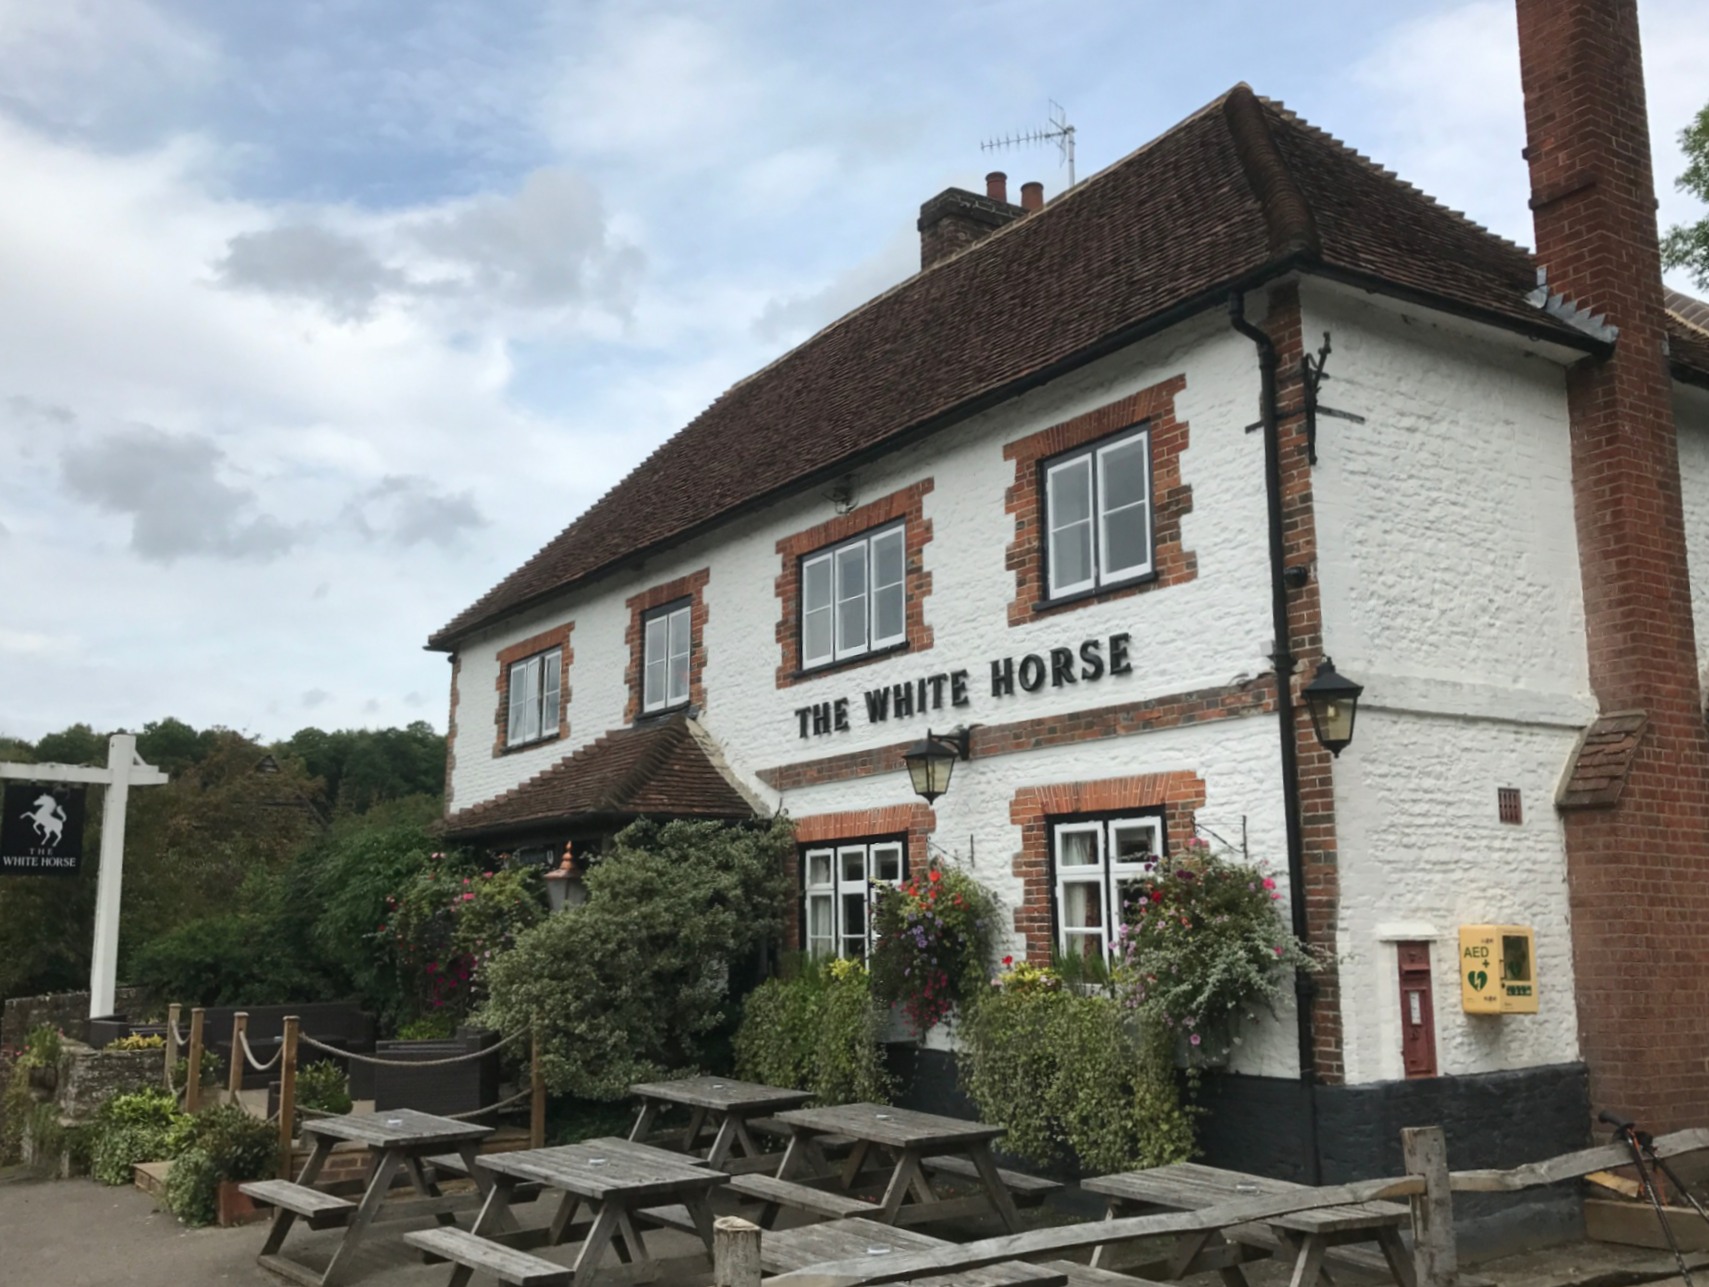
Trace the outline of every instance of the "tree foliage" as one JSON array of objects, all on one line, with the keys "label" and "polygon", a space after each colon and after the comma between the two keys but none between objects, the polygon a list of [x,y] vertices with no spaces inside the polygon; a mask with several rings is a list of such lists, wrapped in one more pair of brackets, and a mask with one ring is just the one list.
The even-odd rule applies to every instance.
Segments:
[{"label": "tree foliage", "polygon": [[[1692,223],[1677,225],[1667,231],[1662,240],[1662,256],[1664,267],[1685,269],[1699,288],[1709,289],[1709,213]],[[1676,182],[1678,189],[1709,204],[1709,105],[1705,105],[1689,125],[1680,132],[1679,140],[1687,158],[1688,166]]]},{"label": "tree foliage", "polygon": [[790,898],[785,862],[793,847],[791,826],[781,818],[766,828],[683,822],[637,822],[618,835],[611,852],[589,870],[587,903],[549,918],[521,936],[513,950],[492,962],[486,979],[490,997],[479,1017],[506,1033],[540,1027],[546,1084],[555,1092],[606,1100],[624,1097],[631,1083],[708,1062],[732,1024],[734,1005],[756,968],[761,946],[780,935]]}]

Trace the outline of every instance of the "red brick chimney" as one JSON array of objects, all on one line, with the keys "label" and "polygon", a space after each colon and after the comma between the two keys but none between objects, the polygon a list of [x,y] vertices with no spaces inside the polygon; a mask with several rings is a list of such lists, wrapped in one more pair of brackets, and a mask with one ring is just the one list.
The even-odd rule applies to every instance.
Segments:
[{"label": "red brick chimney", "polygon": [[1021,204],[1023,209],[1029,213],[1033,213],[1043,208],[1044,202],[1042,181],[1029,181],[1022,184],[1021,191]]},{"label": "red brick chimney", "polygon": [[921,235],[921,268],[926,269],[968,247],[1027,212],[1006,200],[1006,175],[995,171],[987,176],[987,194],[983,196],[960,188],[948,188],[922,205],[917,227]]},{"label": "red brick chimney", "polygon": [[1619,328],[1611,357],[1582,359],[1567,375],[1574,494],[1591,682],[1608,734],[1632,729],[1637,720],[1609,718],[1629,711],[1646,715],[1623,784],[1563,799],[1579,1028],[1595,1106],[1627,1113],[1655,1132],[1709,1120],[1709,746],[1701,703],[1669,374],[1665,356],[1664,310],[1636,0],[1516,0],[1537,256],[1551,290]]},{"label": "red brick chimney", "polygon": [[1005,172],[991,172],[986,175],[987,196],[990,201],[1008,204],[1006,183],[1007,177]]}]

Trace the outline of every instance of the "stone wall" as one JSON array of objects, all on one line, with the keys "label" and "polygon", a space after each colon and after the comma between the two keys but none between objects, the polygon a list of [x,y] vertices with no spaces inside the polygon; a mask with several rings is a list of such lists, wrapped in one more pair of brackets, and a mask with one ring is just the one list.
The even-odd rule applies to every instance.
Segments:
[{"label": "stone wall", "polygon": [[[0,1023],[0,1050],[11,1051],[21,1048],[29,1032],[42,1024],[49,1024],[74,1041],[87,1041],[90,995],[87,991],[12,998],[5,1001]],[[141,988],[119,988],[115,994],[116,1013],[139,1016],[150,1002]]]}]

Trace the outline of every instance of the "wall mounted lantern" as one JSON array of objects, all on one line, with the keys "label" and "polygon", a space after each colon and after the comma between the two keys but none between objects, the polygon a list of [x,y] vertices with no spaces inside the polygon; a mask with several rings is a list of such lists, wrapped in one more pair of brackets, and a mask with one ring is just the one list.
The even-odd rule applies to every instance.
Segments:
[{"label": "wall mounted lantern", "polygon": [[930,804],[948,790],[956,761],[970,757],[970,729],[962,728],[950,734],[934,734],[928,729],[925,737],[903,755],[915,792]]},{"label": "wall mounted lantern", "polygon": [[1336,672],[1331,659],[1326,657],[1319,663],[1314,679],[1304,688],[1303,693],[1318,740],[1335,758],[1351,743],[1358,703],[1363,687]]},{"label": "wall mounted lantern", "polygon": [[570,843],[565,843],[559,867],[546,873],[543,877],[547,893],[550,911],[556,913],[570,906],[576,906],[586,901],[587,892]]}]

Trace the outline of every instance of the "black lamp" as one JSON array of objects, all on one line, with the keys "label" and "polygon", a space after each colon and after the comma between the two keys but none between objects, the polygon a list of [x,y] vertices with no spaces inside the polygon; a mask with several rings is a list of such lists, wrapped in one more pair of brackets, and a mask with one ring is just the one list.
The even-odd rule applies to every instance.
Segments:
[{"label": "black lamp", "polygon": [[1330,659],[1326,657],[1319,663],[1314,679],[1302,690],[1319,743],[1337,757],[1352,740],[1358,703],[1363,687],[1339,674]]},{"label": "black lamp", "polygon": [[964,728],[950,734],[935,735],[928,729],[925,737],[903,755],[915,793],[930,803],[948,790],[956,760],[969,758],[970,730]]}]

